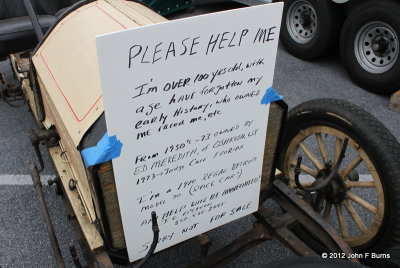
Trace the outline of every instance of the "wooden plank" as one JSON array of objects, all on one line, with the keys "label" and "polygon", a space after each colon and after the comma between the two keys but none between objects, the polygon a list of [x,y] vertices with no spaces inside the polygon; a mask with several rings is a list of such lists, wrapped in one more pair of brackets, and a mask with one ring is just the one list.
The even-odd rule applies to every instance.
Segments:
[{"label": "wooden plank", "polygon": [[65,162],[62,158],[62,152],[61,147],[57,146],[49,149],[50,154],[54,162],[56,168],[59,172],[59,175],[67,196],[81,228],[84,236],[88,244],[90,249],[93,253],[97,253],[101,251],[104,247],[104,242],[100,234],[97,230],[94,224],[91,223],[84,207],[80,196],[77,190],[69,190],[69,183],[71,179],[77,180],[70,171],[69,164]]},{"label": "wooden plank", "polygon": [[[60,137],[60,145],[63,152],[63,161],[69,163],[68,168],[77,181],[77,188],[82,198],[83,203],[89,216],[90,221],[93,222],[95,218],[95,211],[93,205],[94,200],[93,200],[89,185],[85,167],[80,152],[76,148],[71,137],[71,133],[67,128],[62,117],[55,108],[55,104],[46,91],[42,91],[42,96],[46,117],[44,123],[45,127],[49,128],[54,125],[55,126]],[[40,76],[38,76],[38,81],[41,88],[44,87]]]},{"label": "wooden plank", "polygon": [[[271,103],[270,108],[268,120],[268,125],[264,150],[264,158],[263,162],[262,175],[261,190],[265,189],[270,183],[271,177],[271,171],[273,167],[273,161],[276,155],[277,145],[278,140],[281,127],[281,123],[283,114],[283,109],[276,103]],[[277,171],[275,171],[275,176],[278,176]]]}]

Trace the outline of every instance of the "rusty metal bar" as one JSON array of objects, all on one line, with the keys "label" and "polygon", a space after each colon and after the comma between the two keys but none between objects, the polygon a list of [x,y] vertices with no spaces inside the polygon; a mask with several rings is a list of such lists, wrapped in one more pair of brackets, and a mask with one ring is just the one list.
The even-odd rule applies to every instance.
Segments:
[{"label": "rusty metal bar", "polygon": [[31,163],[29,166],[33,183],[34,186],[38,195],[39,201],[41,208],[46,227],[54,254],[56,261],[58,267],[63,268],[65,267],[65,265],[54,230],[46,203],[43,191],[39,173],[38,169],[35,163]]},{"label": "rusty metal bar", "polygon": [[[297,196],[297,194],[289,187],[279,180],[274,181],[275,193],[272,197],[281,207],[283,209],[300,223],[311,233],[315,235],[331,252],[344,252],[348,256],[353,252],[349,245],[345,242],[338,232],[327,222],[323,219],[321,215],[315,212],[307,202]],[[351,262],[359,263],[358,259],[350,259]]]},{"label": "rusty metal bar", "polygon": [[196,263],[188,267],[200,267],[219,267],[227,263],[237,256],[249,249],[265,241],[274,238],[270,233],[269,234],[263,225],[257,222],[256,222],[252,230],[236,238],[233,242],[226,246],[222,248],[202,261]]},{"label": "rusty metal bar", "polygon": [[268,216],[265,212],[265,207],[261,207],[254,215],[259,221],[265,225],[265,227],[273,232],[273,235],[296,254],[302,256],[320,256],[318,254],[302,241],[289,229],[296,221],[292,216],[286,213],[286,214],[279,216]]}]

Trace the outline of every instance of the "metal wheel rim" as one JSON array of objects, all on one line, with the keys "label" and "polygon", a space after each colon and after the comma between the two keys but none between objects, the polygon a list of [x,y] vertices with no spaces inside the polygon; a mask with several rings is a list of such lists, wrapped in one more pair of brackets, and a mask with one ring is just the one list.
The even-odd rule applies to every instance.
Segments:
[{"label": "metal wheel rim", "polygon": [[[307,43],[311,41],[315,35],[318,24],[318,20],[317,15],[314,8],[309,2],[302,0],[295,1],[289,8],[286,19],[286,24],[288,32],[290,36],[294,41],[298,43],[303,44]],[[305,22],[304,17],[309,17],[310,21]]]},{"label": "metal wheel rim", "polygon": [[[365,244],[372,240],[378,233],[384,219],[385,201],[381,179],[374,166],[371,160],[365,152],[354,140],[349,137],[349,146],[360,154],[359,156],[368,168],[372,178],[372,182],[352,182],[345,176],[345,184],[348,191],[344,200],[338,205],[329,204],[325,199],[324,203],[323,216],[328,221],[335,210],[335,219],[338,223],[338,230],[342,235],[345,241],[352,247],[360,246]],[[291,187],[296,189],[297,187],[294,181],[294,168],[298,151],[302,142],[308,138],[314,135],[317,141],[316,143],[320,152],[321,158],[325,161],[323,150],[326,150],[326,145],[321,138],[326,134],[336,137],[335,151],[338,150],[338,145],[341,149],[341,143],[348,136],[339,130],[324,126],[314,126],[303,130],[296,136],[292,140],[285,155],[283,171],[286,176],[290,178],[289,183]],[[361,189],[367,188],[374,189],[376,194],[376,207],[366,202],[372,207],[368,209],[374,208],[375,213],[371,212],[374,216],[372,223],[367,226],[363,226],[364,222],[360,223],[360,217],[352,204],[360,205],[354,199],[360,202],[357,195],[356,196],[352,190],[360,188]],[[312,168],[302,165],[302,174],[307,173],[315,178],[317,167]],[[348,233],[349,223],[357,227],[362,235],[352,235]],[[344,209],[351,216],[346,219],[343,215]],[[339,171],[342,175],[347,167],[345,168],[341,167]],[[321,145],[318,140],[322,140]]]},{"label": "metal wheel rim", "polygon": [[[357,33],[354,44],[354,50],[357,61],[363,69],[371,73],[376,74],[384,73],[391,69],[398,60],[399,52],[399,40],[395,30],[389,24],[379,21],[375,21],[364,25]],[[387,47],[384,52],[375,50],[381,41],[384,50],[386,45]]]}]

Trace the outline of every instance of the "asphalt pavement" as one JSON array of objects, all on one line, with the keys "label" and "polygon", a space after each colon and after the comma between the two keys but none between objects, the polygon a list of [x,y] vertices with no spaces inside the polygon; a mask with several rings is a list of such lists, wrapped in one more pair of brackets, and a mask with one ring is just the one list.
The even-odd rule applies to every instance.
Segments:
[{"label": "asphalt pavement", "polygon": [[[36,160],[35,154],[28,137],[28,129],[34,127],[31,115],[26,104],[20,109],[11,108],[5,102],[0,102],[0,234],[0,267],[4,268],[13,267],[56,267],[50,244],[33,186],[29,180],[28,164]],[[376,95],[365,91],[353,84],[345,72],[337,56],[313,62],[304,62],[291,56],[281,46],[278,52],[274,83],[274,88],[283,96],[290,108],[308,100],[318,98],[340,98],[351,102],[365,109],[378,118],[400,141],[399,113],[393,112],[387,109],[389,97]],[[276,240],[272,240],[264,243],[244,253],[230,263],[226,267],[267,267],[270,262],[295,256],[287,248]],[[50,186],[45,186],[44,190],[63,255],[67,262],[67,267],[74,267],[68,251],[68,244],[77,244],[65,213],[61,199]],[[170,249],[165,250],[150,260],[148,267],[183,267],[198,260],[200,253],[200,249],[197,242],[193,239],[182,243]],[[249,216],[212,231],[209,234],[213,241],[211,252],[252,227],[253,218]],[[0,72],[6,75],[7,79],[12,79],[7,60],[0,63]],[[50,179],[55,173],[51,168],[48,157],[45,156],[46,168],[43,173]]]}]

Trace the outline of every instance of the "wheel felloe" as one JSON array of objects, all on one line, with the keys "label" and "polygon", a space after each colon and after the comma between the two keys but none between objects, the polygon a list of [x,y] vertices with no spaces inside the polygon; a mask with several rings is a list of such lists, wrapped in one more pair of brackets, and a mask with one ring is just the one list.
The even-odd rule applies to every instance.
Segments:
[{"label": "wheel felloe", "polygon": [[[339,231],[343,234],[344,239],[352,246],[360,246],[371,240],[377,235],[384,216],[385,201],[381,177],[375,173],[376,168],[365,151],[354,139],[349,139],[349,148],[346,152],[348,160],[342,164],[329,185],[315,192],[312,205],[316,211],[322,211],[326,220],[333,220],[337,222]],[[311,188],[321,186],[332,171],[332,164],[338,161],[344,140],[350,137],[345,133],[332,127],[323,125],[316,125],[304,129],[294,136],[289,144],[286,152],[283,172],[289,176],[289,184],[297,190],[298,186],[294,179],[295,166],[293,160],[299,155],[304,155],[306,161],[299,166],[303,173],[308,173],[315,180],[310,182],[310,176],[308,176],[308,180],[303,186]],[[356,181],[350,178],[350,173],[355,172],[361,165],[368,180]],[[365,200],[364,193],[360,189],[371,191],[372,200]],[[350,230],[350,226],[357,226],[355,230]],[[322,137],[322,141],[317,142],[318,137]],[[325,158],[327,162],[323,164]],[[368,222],[370,218],[374,220]],[[331,211],[336,213],[332,215]]]},{"label": "wheel felloe", "polygon": [[[391,245],[399,242],[395,235],[400,233],[400,213],[397,205],[400,201],[400,176],[400,163],[396,160],[400,154],[400,146],[386,128],[369,114],[355,106],[343,101],[328,99],[305,102],[289,112],[282,141],[282,145],[279,166],[288,182],[297,192],[304,196],[306,201],[339,231],[355,252],[369,252],[382,253]],[[306,193],[296,186],[295,175],[296,160],[299,155],[303,155],[303,162],[299,166],[302,176],[299,181],[303,187],[316,187],[324,183],[331,170],[339,158],[345,138],[349,139],[345,157],[336,175],[328,186],[324,190]],[[299,237],[318,253],[323,247],[318,238],[310,235],[301,225],[296,225],[295,231]],[[363,259],[362,262],[367,263],[374,260]]]}]

